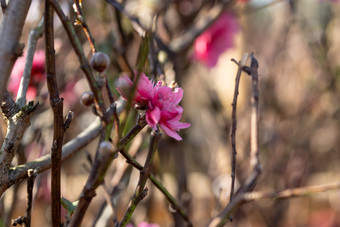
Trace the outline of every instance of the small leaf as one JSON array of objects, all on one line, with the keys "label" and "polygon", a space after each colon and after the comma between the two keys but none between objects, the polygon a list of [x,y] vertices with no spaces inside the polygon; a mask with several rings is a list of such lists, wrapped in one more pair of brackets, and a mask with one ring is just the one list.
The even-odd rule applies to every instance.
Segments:
[{"label": "small leaf", "polygon": [[70,217],[73,213],[73,212],[77,206],[79,201],[78,200],[74,202],[72,202],[63,197],[61,199],[61,205],[69,212],[67,213]]}]

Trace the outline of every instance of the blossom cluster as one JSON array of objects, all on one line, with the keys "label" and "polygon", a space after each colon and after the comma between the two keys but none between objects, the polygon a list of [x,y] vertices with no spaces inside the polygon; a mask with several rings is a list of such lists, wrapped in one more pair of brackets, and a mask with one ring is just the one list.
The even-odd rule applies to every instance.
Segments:
[{"label": "blossom cluster", "polygon": [[[186,123],[180,122],[183,112],[183,108],[178,105],[183,96],[183,88],[173,88],[163,85],[161,81],[160,81],[155,84],[144,74],[141,72],[133,99],[133,104],[139,108],[146,109],[146,121],[153,129],[157,129],[157,124],[161,127],[167,135],[177,140],[183,140],[176,132],[177,131],[190,127],[190,123]],[[124,99],[128,100],[129,94],[133,85],[133,81],[131,81],[129,77],[125,75],[119,79],[117,89]]]}]

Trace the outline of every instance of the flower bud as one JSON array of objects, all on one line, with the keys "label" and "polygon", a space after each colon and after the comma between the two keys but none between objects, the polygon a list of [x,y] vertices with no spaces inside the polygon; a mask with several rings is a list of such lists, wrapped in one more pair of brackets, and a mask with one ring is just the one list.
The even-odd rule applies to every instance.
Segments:
[{"label": "flower bud", "polygon": [[102,72],[106,70],[109,65],[110,61],[108,55],[102,52],[95,52],[91,58],[90,63],[93,69],[97,70],[96,71],[101,73]]},{"label": "flower bud", "polygon": [[115,151],[115,148],[113,144],[107,141],[104,141],[100,143],[99,148],[99,152],[103,154],[106,153],[110,153]]},{"label": "flower bud", "polygon": [[94,102],[94,95],[92,91],[87,91],[85,92],[81,95],[80,102],[82,105],[87,106],[91,106]]}]

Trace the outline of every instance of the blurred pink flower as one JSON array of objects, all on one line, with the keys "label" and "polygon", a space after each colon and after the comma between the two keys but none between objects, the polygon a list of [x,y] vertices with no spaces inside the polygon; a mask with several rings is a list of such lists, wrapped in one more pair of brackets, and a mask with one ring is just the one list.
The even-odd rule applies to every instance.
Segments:
[{"label": "blurred pink flower", "polygon": [[[186,123],[180,122],[183,112],[183,108],[178,105],[181,100],[183,96],[183,90],[180,88],[172,88],[162,85],[162,82],[157,82],[155,86],[142,72],[137,87],[133,100],[133,104],[138,106],[138,108],[146,109],[146,121],[153,129],[157,129],[157,124],[164,130],[166,134],[173,138],[177,140],[183,140],[176,132],[177,131],[190,127],[190,123]],[[128,100],[130,88],[133,86],[133,82],[126,76],[122,76],[124,77],[119,78],[117,89],[124,99]]]},{"label": "blurred pink flower", "polygon": [[138,225],[138,227],[159,227],[159,225],[157,224],[144,222],[140,222]]},{"label": "blurred pink flower", "polygon": [[234,15],[229,13],[225,13],[204,32],[195,40],[194,45],[194,58],[204,63],[207,67],[212,68],[217,64],[219,56],[227,50],[227,49],[232,47],[234,42],[234,37],[238,29],[238,23]]},{"label": "blurred pink flower", "polygon": [[[159,227],[159,225],[157,224],[144,222],[140,222],[137,226],[138,227]],[[129,223],[125,226],[128,227],[135,227],[130,223]]]},{"label": "blurred pink flower", "polygon": [[[44,51],[37,51],[34,56],[33,61],[31,72],[31,77],[29,85],[26,96],[27,101],[28,100],[33,100],[36,95],[37,95],[39,86],[45,79],[45,55]],[[8,86],[8,90],[14,95],[12,96],[16,96],[19,88],[21,79],[24,71],[26,57],[26,53],[25,51],[24,55],[17,60],[13,68]]]}]

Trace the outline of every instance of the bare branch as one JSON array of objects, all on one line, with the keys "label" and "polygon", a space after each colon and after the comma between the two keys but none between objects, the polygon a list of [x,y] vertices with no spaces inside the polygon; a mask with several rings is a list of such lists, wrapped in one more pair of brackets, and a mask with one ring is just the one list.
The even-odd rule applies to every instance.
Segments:
[{"label": "bare branch", "polygon": [[[232,126],[230,134],[232,150],[231,148],[231,182],[230,201],[231,201],[234,195],[235,182],[236,172],[236,157],[237,153],[236,148],[236,139],[237,119],[237,115],[236,117],[237,111],[237,102],[239,91],[239,85],[242,72],[243,65],[245,64],[248,57],[248,54],[243,54],[242,60],[239,62],[237,62],[238,66],[238,69],[235,80],[235,84],[233,100],[232,105]],[[234,58],[231,60],[235,62]]]}]

